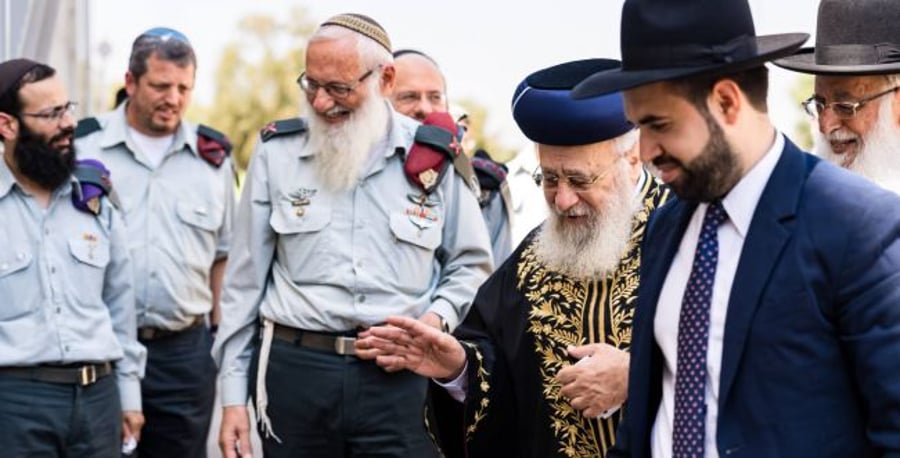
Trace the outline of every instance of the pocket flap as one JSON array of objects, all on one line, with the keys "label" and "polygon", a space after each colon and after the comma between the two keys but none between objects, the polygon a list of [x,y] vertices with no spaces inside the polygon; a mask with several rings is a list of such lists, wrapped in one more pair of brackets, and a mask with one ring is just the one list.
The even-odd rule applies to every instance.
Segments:
[{"label": "pocket flap", "polygon": [[331,219],[331,208],[329,204],[322,199],[317,199],[318,201],[310,205],[296,206],[288,202],[280,202],[274,205],[272,213],[270,216],[270,225],[278,234],[291,234],[315,232],[319,231],[328,225]]},{"label": "pocket flap", "polygon": [[95,267],[102,268],[108,264],[109,260],[109,247],[107,242],[103,241],[92,241],[80,239],[70,239],[68,243],[71,255],[81,262]]},{"label": "pocket flap", "polygon": [[430,226],[424,227],[419,227],[411,221],[410,217],[404,214],[394,213],[391,214],[390,225],[392,231],[399,240],[430,250],[434,250],[440,245],[442,234],[441,235],[442,224],[436,223]]},{"label": "pocket flap", "polygon": [[23,269],[30,265],[32,258],[32,254],[21,249],[20,251],[13,250],[6,252],[7,251],[0,252],[0,277],[6,276]]},{"label": "pocket flap", "polygon": [[222,211],[218,211],[210,205],[201,203],[181,201],[177,203],[176,210],[179,218],[185,223],[205,230],[212,231],[217,230],[220,225],[222,217],[221,215]]}]

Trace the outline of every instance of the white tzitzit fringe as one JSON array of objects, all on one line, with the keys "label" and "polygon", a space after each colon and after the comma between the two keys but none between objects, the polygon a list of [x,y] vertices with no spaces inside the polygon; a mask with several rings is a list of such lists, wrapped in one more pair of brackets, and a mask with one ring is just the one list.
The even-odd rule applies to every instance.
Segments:
[{"label": "white tzitzit fringe", "polygon": [[264,317],[263,322],[262,338],[256,377],[256,403],[255,408],[257,416],[257,420],[260,424],[260,428],[266,438],[273,438],[276,442],[281,443],[280,438],[275,434],[271,424],[271,420],[267,414],[268,399],[265,381],[273,337],[274,329],[274,322]]}]

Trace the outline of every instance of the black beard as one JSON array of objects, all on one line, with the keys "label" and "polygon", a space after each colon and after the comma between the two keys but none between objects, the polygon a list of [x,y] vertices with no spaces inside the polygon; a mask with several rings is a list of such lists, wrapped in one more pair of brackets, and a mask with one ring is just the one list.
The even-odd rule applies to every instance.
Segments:
[{"label": "black beard", "polygon": [[711,202],[724,196],[741,179],[741,172],[735,153],[726,139],[722,129],[709,113],[700,111],[707,123],[710,137],[701,154],[689,163],[685,164],[670,157],[656,158],[661,162],[675,161],[682,167],[682,176],[669,184],[675,193],[683,200],[697,202]]},{"label": "black beard", "polygon": [[50,146],[55,142],[66,137],[73,138],[74,128],[65,129],[48,140],[29,129],[24,123],[20,122],[21,130],[13,153],[16,169],[26,178],[46,190],[55,190],[69,180],[75,167],[75,152],[73,143],[61,150]]}]

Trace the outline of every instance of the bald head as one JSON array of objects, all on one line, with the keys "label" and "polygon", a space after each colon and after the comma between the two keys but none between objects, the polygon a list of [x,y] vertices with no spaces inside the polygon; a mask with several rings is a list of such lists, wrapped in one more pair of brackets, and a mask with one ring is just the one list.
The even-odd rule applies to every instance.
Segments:
[{"label": "bald head", "polygon": [[424,120],[427,115],[435,111],[444,112],[448,111],[446,96],[446,85],[443,75],[433,60],[426,56],[417,52],[398,53],[395,58],[394,65],[396,70],[395,85],[391,99],[393,105],[396,111],[420,121]]}]

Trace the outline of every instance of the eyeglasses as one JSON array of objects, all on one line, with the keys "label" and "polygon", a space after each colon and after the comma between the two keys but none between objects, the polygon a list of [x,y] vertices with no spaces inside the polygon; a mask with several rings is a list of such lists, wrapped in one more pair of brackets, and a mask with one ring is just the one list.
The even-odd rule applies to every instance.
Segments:
[{"label": "eyeglasses", "polygon": [[324,89],[329,96],[336,99],[342,99],[348,96],[367,78],[375,72],[380,66],[366,72],[353,83],[349,84],[332,82],[326,83],[320,83],[307,77],[306,72],[301,73],[297,80],[297,82],[303,91],[310,97],[315,97],[319,89]]},{"label": "eyeglasses", "polygon": [[561,181],[565,182],[574,192],[579,193],[587,192],[594,184],[603,179],[615,168],[613,164],[600,174],[588,176],[577,174],[565,175],[561,176],[551,173],[544,173],[540,166],[535,169],[532,175],[533,180],[537,186],[542,186],[546,190],[553,190],[557,189]]},{"label": "eyeglasses", "polygon": [[52,107],[36,113],[20,113],[21,115],[36,118],[48,122],[60,122],[68,113],[74,116],[77,105],[77,102],[69,101],[62,105]]},{"label": "eyeglasses", "polygon": [[806,113],[814,119],[817,119],[826,109],[830,107],[835,115],[841,119],[849,119],[855,116],[858,112],[866,103],[898,90],[900,86],[896,86],[887,90],[858,100],[854,102],[845,101],[825,103],[820,97],[813,96],[803,102],[802,105]]},{"label": "eyeglasses", "polygon": [[408,91],[406,92],[401,92],[394,97],[395,102],[399,105],[413,105],[423,99],[427,100],[432,105],[443,105],[445,100],[445,96],[443,92],[423,92]]}]

